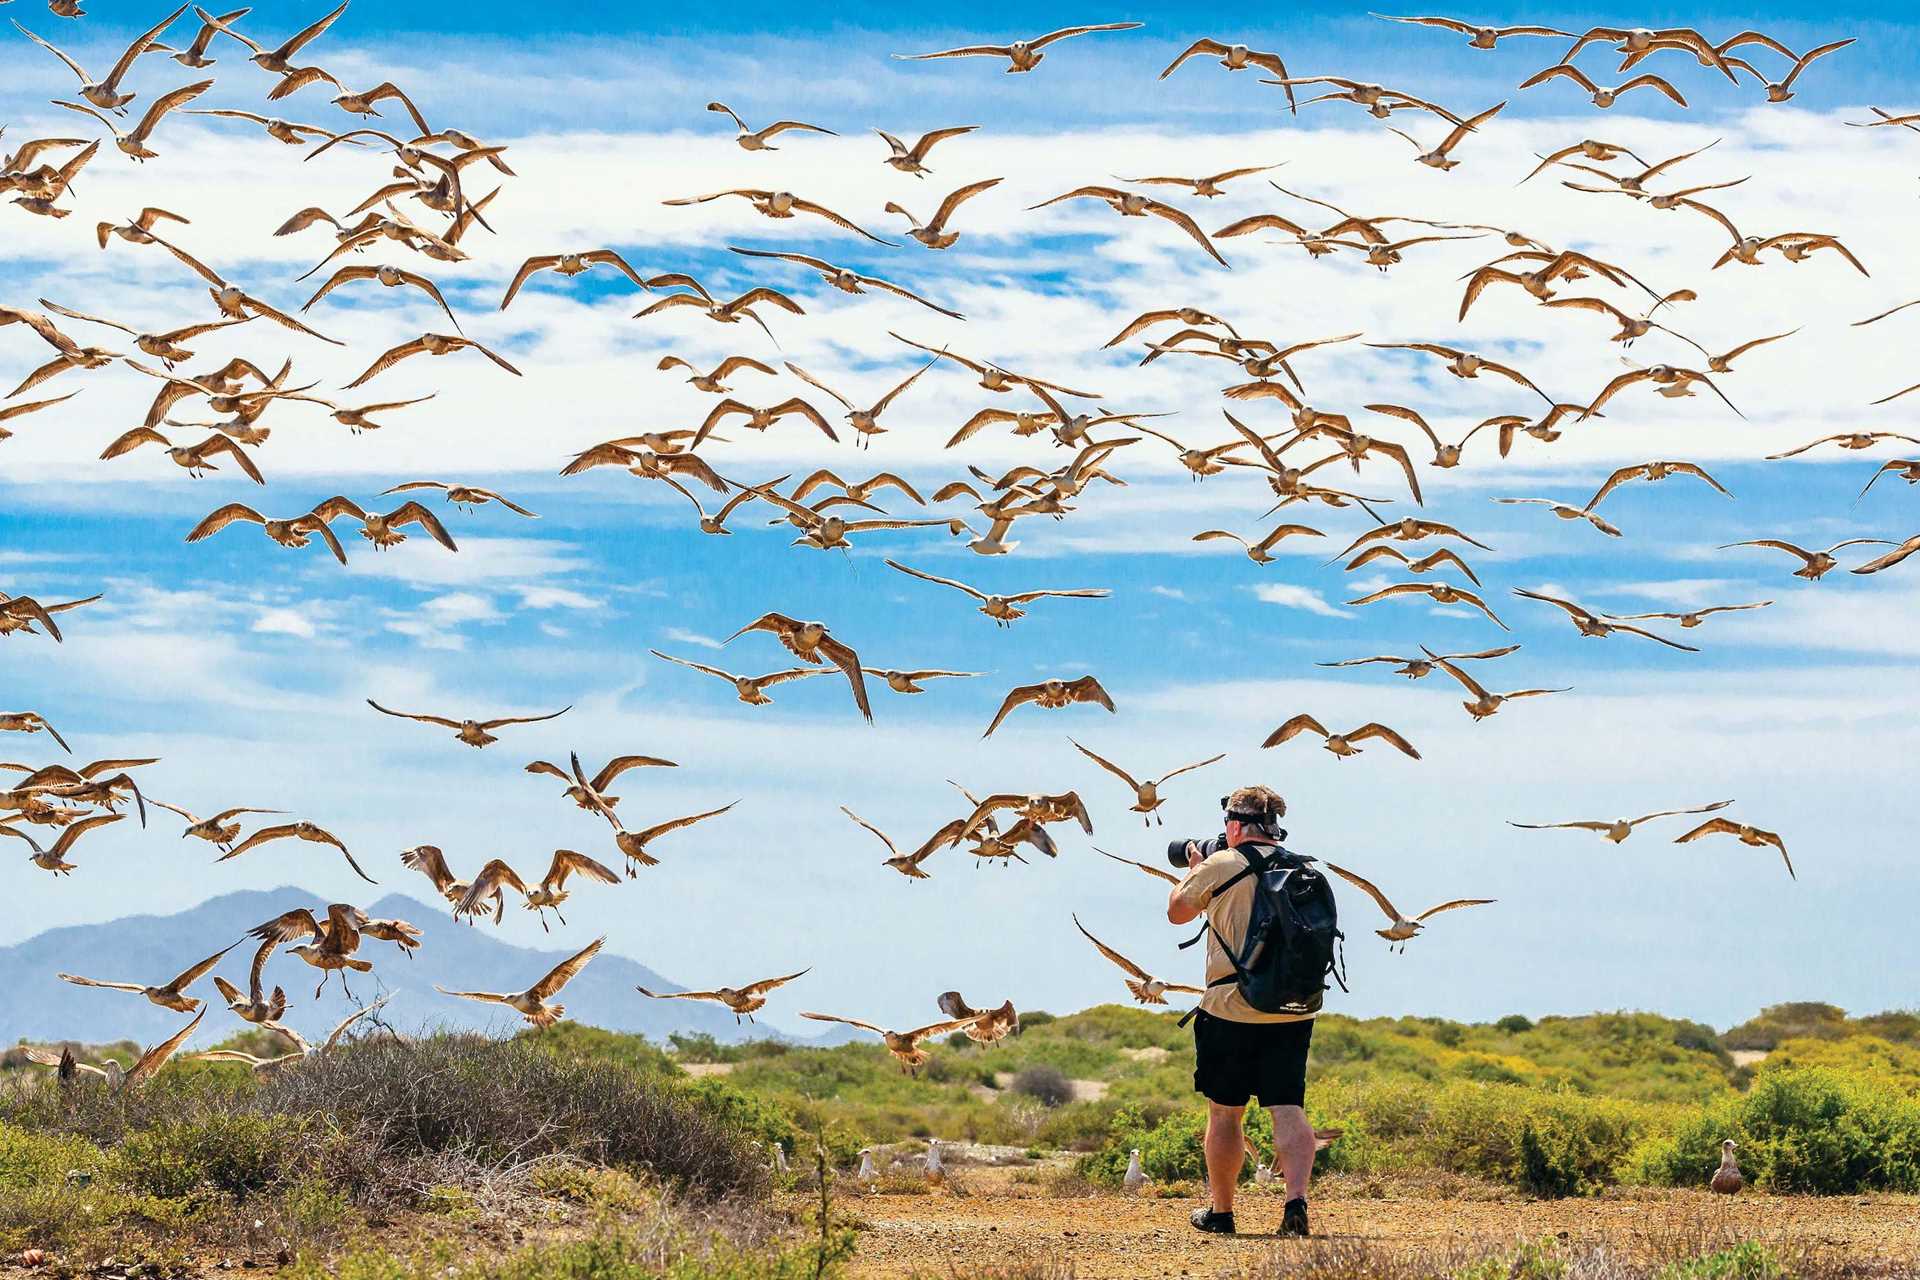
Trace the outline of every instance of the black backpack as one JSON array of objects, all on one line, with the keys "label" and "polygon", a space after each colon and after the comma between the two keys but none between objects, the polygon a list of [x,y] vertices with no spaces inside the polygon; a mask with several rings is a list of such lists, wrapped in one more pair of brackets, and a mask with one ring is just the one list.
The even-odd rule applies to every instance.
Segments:
[{"label": "black backpack", "polygon": [[1208,985],[1236,984],[1246,1002],[1259,1013],[1304,1015],[1319,1012],[1330,976],[1345,991],[1341,946],[1344,936],[1337,926],[1337,908],[1329,882],[1312,864],[1313,859],[1274,846],[1271,854],[1252,844],[1238,849],[1249,865],[1215,889],[1215,898],[1245,877],[1254,877],[1254,896],[1246,931],[1237,953],[1211,924],[1180,947],[1192,946],[1213,930],[1234,969]]}]

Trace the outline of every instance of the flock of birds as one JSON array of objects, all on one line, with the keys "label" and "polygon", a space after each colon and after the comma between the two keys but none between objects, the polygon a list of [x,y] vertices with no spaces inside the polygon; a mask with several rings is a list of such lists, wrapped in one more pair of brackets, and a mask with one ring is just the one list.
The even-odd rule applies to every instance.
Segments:
[{"label": "flock of birds", "polygon": [[[1357,425],[1351,412],[1314,404],[1301,375],[1362,333],[1303,339],[1245,333],[1228,319],[1183,304],[1130,319],[1103,347],[1171,358],[1225,361],[1228,435],[1216,440],[1175,436],[1160,412],[1106,410],[1103,396],[896,333],[915,368],[877,396],[777,357],[738,352],[710,366],[666,353],[656,367],[714,399],[701,420],[595,443],[566,462],[564,476],[610,466],[673,491],[705,535],[726,536],[750,513],[792,530],[794,546],[843,550],[869,534],[955,539],[982,557],[1013,553],[1021,520],[1065,520],[1093,488],[1125,488],[1122,462],[1163,445],[1196,481],[1229,473],[1257,478],[1273,499],[1269,515],[1359,510],[1371,521],[1337,557],[1347,568],[1391,566],[1406,578],[1347,602],[1355,609],[1409,599],[1461,608],[1510,631],[1467,556],[1489,547],[1462,527],[1417,515],[1381,515],[1402,494],[1363,494],[1335,486],[1340,471],[1403,494],[1422,507],[1426,482],[1524,440],[1547,446],[1638,387],[1672,400],[1706,392],[1737,414],[1719,380],[1793,334],[1767,334],[1715,351],[1677,327],[1694,289],[1654,290],[1626,266],[1507,227],[1361,216],[1273,184],[1289,211],[1253,213],[1208,231],[1195,215],[1241,181],[1274,166],[1077,186],[1029,206],[1036,212],[1065,202],[1103,202],[1121,217],[1159,219],[1225,267],[1221,243],[1260,232],[1315,257],[1351,254],[1386,273],[1422,245],[1485,240],[1498,249],[1466,275],[1458,317],[1496,286],[1536,299],[1572,341],[1586,312],[1605,319],[1621,349],[1655,332],[1698,352],[1699,360],[1634,366],[1586,398],[1562,401],[1520,369],[1460,347],[1431,342],[1365,342],[1459,378],[1499,380],[1519,403],[1457,438],[1443,437],[1415,407],[1365,404]],[[180,7],[134,39],[101,79],[16,19],[19,36],[65,65],[79,82],[55,104],[103,135],[19,141],[0,163],[0,185],[24,215],[64,219],[76,180],[107,142],[132,161],[164,164],[169,118],[194,114],[261,130],[287,146],[373,158],[391,173],[357,207],[296,210],[273,234],[326,239],[326,255],[306,276],[322,276],[297,310],[178,244],[190,219],[149,206],[124,223],[100,221],[96,241],[166,256],[207,284],[209,306],[159,333],[43,299],[0,306],[0,330],[16,324],[51,356],[8,396],[0,421],[11,424],[74,398],[17,399],[64,375],[122,369],[151,382],[154,398],[141,423],[112,439],[100,458],[148,457],[152,445],[191,475],[231,474],[268,486],[260,461],[280,416],[308,403],[354,433],[381,429],[434,393],[346,396],[419,356],[455,357],[476,377],[523,375],[508,356],[470,339],[433,273],[480,255],[513,171],[506,147],[429,123],[406,91],[390,81],[357,91],[321,65],[303,65],[348,4],[274,45],[238,10],[221,15]],[[246,1023],[281,1031],[290,1050],[272,1060],[215,1052],[266,1070],[336,1044],[353,1019],[315,1046],[282,1021],[289,1006],[268,966],[283,953],[320,972],[315,996],[373,968],[370,942],[419,947],[420,929],[348,905],[296,907],[250,930],[251,963],[243,986],[214,972],[240,940],[157,985],[60,974],[72,984],[123,991],[192,1017],[113,1084],[146,1081],[193,1033],[207,1012],[189,989],[210,975],[226,1008]],[[109,757],[82,766],[1,764],[0,834],[24,842],[36,867],[64,876],[87,834],[150,807],[177,814],[219,862],[288,840],[335,851],[368,882],[362,863],[326,828],[252,806],[206,814],[149,797],[139,771],[156,762]],[[992,398],[953,432],[948,448],[1009,432],[1036,445],[1034,459],[998,475],[976,466],[925,495],[905,474],[845,467],[743,482],[717,449],[745,432],[812,432],[858,451],[877,446],[891,412],[921,379],[961,371]],[[438,847],[409,849],[401,863],[429,880],[457,919],[504,918],[509,891],[545,923],[581,885],[614,885],[657,861],[649,849],[733,806],[631,825],[611,789],[629,770],[675,767],[659,757],[619,755],[591,772],[574,752],[564,764],[536,759],[526,771],[560,782],[573,806],[608,823],[606,857],[558,849],[538,880],[498,858],[462,879]],[[1638,88],[1687,104],[1675,80],[1649,70],[1610,87],[1574,62],[1585,52],[1622,55],[1621,73],[1664,54],[1658,65],[1755,82],[1771,103],[1790,98],[1796,80],[1847,39],[1799,52],[1756,30],[1716,42],[1691,29],[1482,27],[1440,16],[1394,20],[1465,34],[1472,49],[1507,40],[1572,40],[1521,88],[1570,82],[1604,110]],[[1711,219],[1729,234],[1710,270],[1837,259],[1844,269],[1868,270],[1832,231],[1745,233],[1725,211],[1697,197],[1747,180],[1704,181],[1682,167],[1706,147],[1652,162],[1626,144],[1584,138],[1544,156],[1524,178],[1561,175],[1575,189]],[[419,536],[459,550],[450,528],[429,502],[456,512],[495,505],[519,519],[536,514],[500,492],[448,480],[400,482],[363,502],[341,494],[303,511],[225,502],[192,525],[190,544],[239,524],[293,550],[319,540],[342,565],[348,552],[333,525],[349,527],[376,550]],[[1334,75],[1293,76],[1279,53],[1203,38],[1180,52],[1159,76],[1199,59],[1255,71],[1291,114],[1322,101],[1362,106],[1373,117],[1416,124],[1419,164],[1449,171],[1507,104],[1461,113],[1399,89]],[[985,864],[1059,852],[1049,826],[1094,827],[1075,789],[975,795],[921,843],[899,842],[848,808],[845,816],[886,847],[885,866],[923,880],[929,858],[959,848]],[[829,623],[771,611],[743,624],[793,661],[765,674],[741,674],[658,650],[655,659],[732,685],[742,704],[771,703],[770,690],[789,681],[837,674],[861,716],[873,720],[870,679],[901,695],[982,672],[866,664],[848,637]],[[730,296],[685,272],[638,271],[613,247],[530,256],[512,276],[501,310],[534,281],[611,271],[649,298],[636,320],[685,310],[772,344],[774,329],[807,309],[767,283]],[[425,332],[378,355],[339,392],[295,377],[286,346],[342,343],[301,317],[373,286],[429,301],[454,332]],[[1388,668],[1412,681],[1437,673],[1458,684],[1475,721],[1509,703],[1566,692],[1483,675],[1520,647],[1343,658],[1323,667]],[[196,72],[241,54],[267,76],[267,103],[282,103],[318,84],[342,117],[329,125],[196,105],[213,79],[157,85],[154,54]],[[1696,649],[1652,624],[1692,630],[1720,614],[1765,609],[1770,600],[1614,616],[1547,591],[1513,591],[1514,599],[1563,614],[1583,637],[1630,638],[1690,653]],[[988,1044],[1016,1030],[1013,1002],[977,1008],[950,990],[935,1001],[941,1017],[897,1031],[865,1020],[802,1012],[876,1035],[908,1071],[927,1061],[929,1039],[959,1033]],[[991,590],[887,558],[902,584],[1011,628],[1032,608],[1108,597],[1093,586]],[[777,225],[903,247],[817,201],[757,185],[667,199],[679,208],[740,200]],[[1625,536],[1597,509],[1622,486],[1682,479],[1732,497],[1701,465],[1662,458],[1615,470],[1583,506],[1544,497],[1504,497],[1613,539]],[[1588,830],[1618,844],[1647,822],[1701,817],[1677,842],[1723,836],[1778,851],[1792,874],[1783,838],[1722,813],[1731,800],[1621,819],[1515,824]],[[896,281],[805,252],[734,247],[743,263],[800,270],[851,296],[879,294],[955,319],[960,313]],[[1419,759],[1413,742],[1379,721],[1349,727],[1337,716],[1293,714],[1262,745],[1315,740],[1337,758],[1379,747]],[[999,176],[945,190],[939,201],[887,202],[908,237],[932,252],[963,236],[968,204],[998,186]],[[507,1006],[537,1029],[564,1014],[556,998],[604,943],[596,937],[520,992],[451,991],[449,995]],[[1898,542],[1854,537],[1824,549],[1761,537],[1731,545],[1780,551],[1813,581],[1838,567],[1847,547],[1888,547],[1850,570],[1876,575],[1920,551],[1920,535]],[[1098,677],[1077,670],[1010,689],[982,736],[1016,713],[1116,704]],[[1003,60],[1008,73],[1032,73],[1066,41],[1141,23],[1071,27],[1003,45],[974,45],[905,57]],[[1219,762],[1220,755],[1155,775],[1072,744],[1131,798],[1130,812],[1155,822],[1172,779]],[[0,593],[0,632],[59,642],[70,615],[102,597],[60,601]],[[874,159],[922,182],[977,125],[940,127],[911,140],[876,129],[887,153]],[[373,712],[446,730],[476,750],[498,743],[500,732],[568,710],[537,716],[479,718],[370,704]],[[747,1019],[808,970],[708,990],[639,993],[657,999],[710,1000]],[[1194,542],[1229,542],[1261,567],[1275,560],[1282,540],[1327,537],[1306,522],[1242,531],[1208,528]],[[825,126],[787,119],[759,127],[714,101],[747,154],[801,145]],[[1376,884],[1333,867],[1379,905],[1388,943],[1403,946],[1437,913],[1490,900],[1459,899],[1407,917]],[[1079,928],[1122,975],[1133,1000],[1190,994]],[[207,334],[241,329],[259,351],[182,373]],[[1920,440],[1873,430],[1830,435],[1774,456]],[[40,711],[0,713],[0,730],[66,741]],[[1885,475],[1920,484],[1920,456],[1882,462],[1867,489]],[[1920,117],[1879,110],[1864,126],[1920,130]],[[808,390],[744,392],[787,373]],[[355,257],[372,247],[412,265],[361,265]],[[1261,400],[1282,416],[1276,427],[1248,425]],[[37,1052],[68,1076],[79,1070],[70,1052]],[[94,345],[103,329],[126,336],[130,352]],[[1190,195],[1189,208],[1133,188]],[[78,18],[77,4],[51,0],[55,15]],[[1172,882],[1167,870],[1105,855]]]}]

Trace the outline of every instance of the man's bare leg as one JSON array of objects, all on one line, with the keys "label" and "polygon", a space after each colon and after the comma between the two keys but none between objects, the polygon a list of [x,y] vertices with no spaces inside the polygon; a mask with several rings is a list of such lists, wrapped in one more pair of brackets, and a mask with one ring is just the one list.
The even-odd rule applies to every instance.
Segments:
[{"label": "man's bare leg", "polygon": [[[1246,1147],[1243,1127],[1244,1107],[1231,1107],[1209,1102],[1208,1122],[1204,1138],[1204,1150],[1212,1210],[1223,1214],[1232,1212],[1237,1181],[1246,1160]],[[1307,1152],[1310,1165],[1313,1150],[1311,1128],[1307,1129]]]},{"label": "man's bare leg", "polygon": [[1314,1131],[1302,1108],[1294,1106],[1277,1106],[1269,1109],[1272,1121],[1276,1162],[1284,1177],[1289,1200],[1306,1198],[1316,1151]]}]

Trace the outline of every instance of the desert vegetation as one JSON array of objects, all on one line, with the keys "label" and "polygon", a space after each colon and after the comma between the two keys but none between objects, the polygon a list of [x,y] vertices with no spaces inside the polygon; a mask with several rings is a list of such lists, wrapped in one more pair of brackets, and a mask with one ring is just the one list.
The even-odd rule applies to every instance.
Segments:
[{"label": "desert vegetation", "polygon": [[[969,1144],[1010,1169],[1010,1192],[1056,1200],[1113,1195],[1129,1151],[1139,1147],[1158,1196],[1195,1193],[1202,1173],[1187,1037],[1170,1015],[1108,1005],[1065,1016],[1028,1014],[1021,1034],[986,1047],[956,1036],[913,1078],[867,1042],[827,1048],[678,1036],[663,1045],[574,1023],[504,1041],[456,1033],[404,1040],[383,1032],[262,1075],[231,1065],[178,1061],[144,1088],[114,1090],[95,1078],[64,1085],[12,1055],[0,1060],[0,1254],[69,1274],[128,1261],[171,1275],[237,1261],[350,1280],[444,1276],[769,1277],[837,1275],[856,1256],[859,1197],[926,1193],[914,1156],[930,1138]],[[1412,1187],[1452,1201],[1630,1195],[1701,1186],[1724,1138],[1735,1138],[1750,1185],[1762,1193],[1821,1195],[1920,1191],[1920,1027],[1901,1014],[1854,1020],[1820,1006],[1780,1006],[1728,1032],[1641,1013],[1464,1024],[1439,1020],[1325,1018],[1316,1038],[1309,1108],[1316,1124],[1344,1131],[1319,1163],[1327,1193],[1363,1198]],[[1244,1272],[1251,1276],[1615,1277],[1656,1280],[1828,1275],[1782,1243],[1713,1238],[1612,1259],[1560,1242],[1494,1242],[1416,1263],[1348,1243],[1316,1245]],[[863,1147],[890,1153],[877,1179],[852,1177]],[[958,1171],[942,1195],[970,1195],[971,1171]]]},{"label": "desert vegetation", "polygon": [[[1365,1174],[1436,1170],[1494,1182],[1538,1196],[1586,1195],[1618,1185],[1695,1186],[1713,1169],[1721,1140],[1735,1138],[1751,1181],[1760,1189],[1821,1194],[1920,1190],[1920,1020],[1899,1013],[1854,1020],[1829,1005],[1774,1007],[1722,1037],[1708,1026],[1639,1012],[1469,1024],[1436,1019],[1322,1019],[1315,1038],[1309,1108],[1316,1125],[1345,1130],[1320,1160],[1325,1170]],[[1141,1148],[1149,1174],[1171,1182],[1200,1176],[1200,1111],[1192,1104],[1190,1040],[1172,1015],[1104,1005],[1069,1016],[1025,1015],[1022,1034],[985,1048],[956,1036],[916,1079],[902,1075],[878,1048],[857,1043],[824,1050],[764,1042],[727,1046],[682,1037],[668,1047],[672,1063],[720,1064],[734,1089],[777,1103],[801,1124],[826,1126],[841,1147],[934,1138],[1079,1154],[1081,1171],[1097,1184],[1116,1181],[1131,1148]],[[1251,1120],[1259,1142],[1263,1117]]]},{"label": "desert vegetation", "polygon": [[74,1273],[115,1261],[172,1274],[235,1260],[351,1276],[443,1275],[451,1260],[485,1251],[491,1275],[812,1275],[848,1251],[839,1232],[794,1238],[794,1218],[772,1209],[765,1126],[752,1102],[719,1084],[688,1081],[659,1052],[610,1041],[598,1053],[564,1052],[531,1036],[502,1042],[465,1034],[411,1040],[376,1037],[257,1076],[242,1067],[188,1062],[169,1067],[147,1088],[115,1090],[92,1078],[59,1085],[45,1072],[9,1071],[0,1090],[0,1252]]}]

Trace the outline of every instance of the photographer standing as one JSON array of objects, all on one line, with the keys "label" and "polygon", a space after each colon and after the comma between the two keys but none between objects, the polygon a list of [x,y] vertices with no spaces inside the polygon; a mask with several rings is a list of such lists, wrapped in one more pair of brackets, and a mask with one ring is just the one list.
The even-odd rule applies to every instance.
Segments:
[{"label": "photographer standing", "polygon": [[1192,1226],[1207,1233],[1234,1233],[1233,1200],[1247,1150],[1243,1127],[1245,1107],[1254,1095],[1271,1114],[1276,1162],[1287,1189],[1281,1235],[1309,1235],[1306,1197],[1315,1154],[1315,1135],[1303,1109],[1306,1074],[1318,994],[1281,1012],[1264,1012],[1250,1003],[1241,988],[1239,963],[1264,871],[1298,864],[1279,847],[1285,800],[1263,785],[1238,788],[1224,799],[1224,842],[1186,843],[1188,873],[1171,891],[1166,915],[1177,926],[1206,915],[1206,991],[1194,1013],[1195,1089],[1209,1099],[1204,1148],[1211,1204],[1192,1212]]}]

